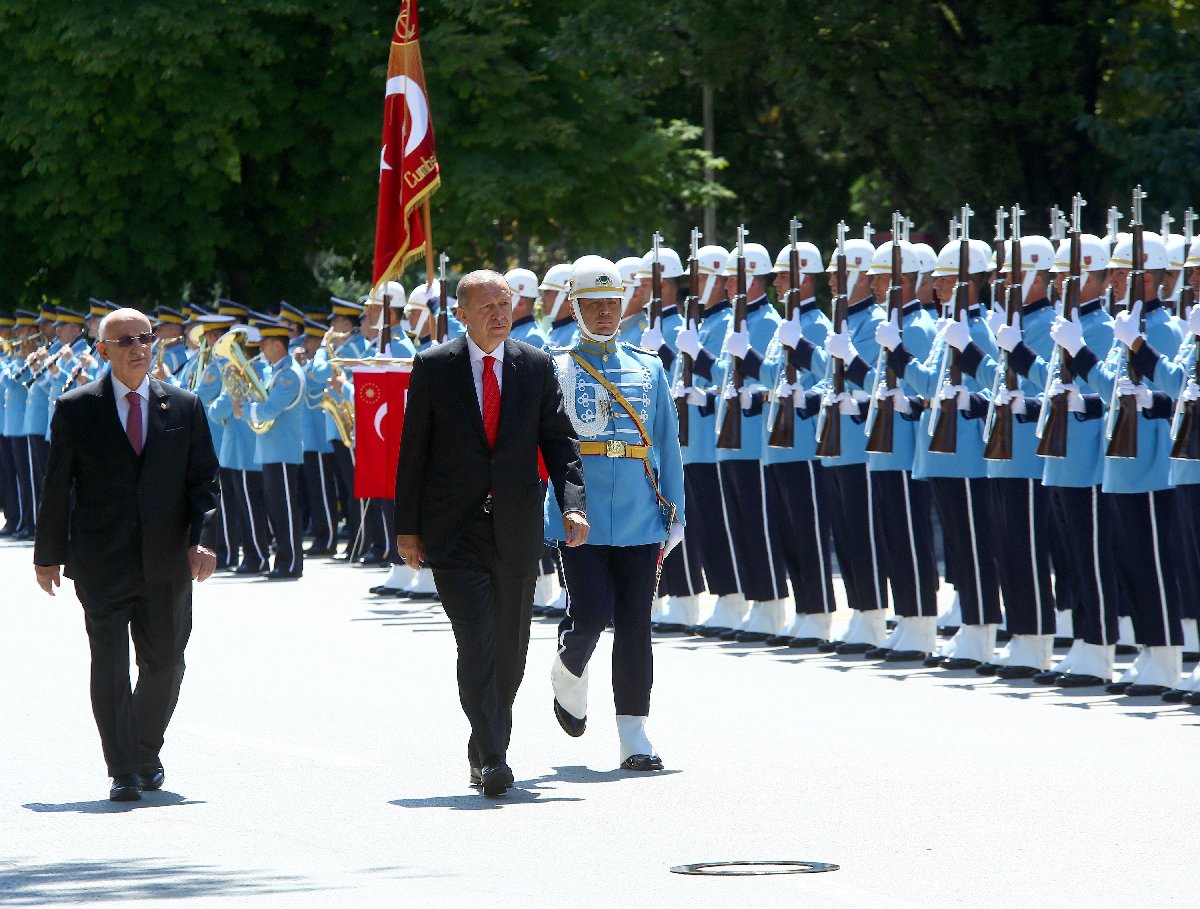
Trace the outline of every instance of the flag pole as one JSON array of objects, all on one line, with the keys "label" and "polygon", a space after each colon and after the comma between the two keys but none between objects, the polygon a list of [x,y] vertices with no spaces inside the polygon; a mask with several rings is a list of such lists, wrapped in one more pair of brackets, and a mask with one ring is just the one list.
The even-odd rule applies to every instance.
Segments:
[{"label": "flag pole", "polygon": [[425,238],[425,247],[424,251],[426,271],[426,286],[427,294],[432,294],[432,282],[434,278],[434,262],[429,195],[422,200],[423,222]]}]

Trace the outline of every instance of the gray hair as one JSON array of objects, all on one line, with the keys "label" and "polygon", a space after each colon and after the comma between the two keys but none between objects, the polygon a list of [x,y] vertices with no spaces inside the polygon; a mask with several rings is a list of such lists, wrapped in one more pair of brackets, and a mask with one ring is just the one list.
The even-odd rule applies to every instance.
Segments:
[{"label": "gray hair", "polygon": [[507,297],[512,293],[503,275],[491,269],[479,269],[469,273],[458,282],[456,294],[460,307],[465,305],[469,308],[473,306],[475,297],[488,288],[493,288]]}]

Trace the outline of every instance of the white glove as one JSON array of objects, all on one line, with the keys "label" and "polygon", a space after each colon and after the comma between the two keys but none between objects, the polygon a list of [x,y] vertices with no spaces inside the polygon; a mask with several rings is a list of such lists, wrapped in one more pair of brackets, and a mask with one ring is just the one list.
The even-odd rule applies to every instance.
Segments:
[{"label": "white glove", "polygon": [[851,362],[858,356],[858,352],[850,338],[848,328],[844,326],[842,331],[828,335],[825,347],[828,354],[844,362]]},{"label": "white glove", "polygon": [[884,389],[882,394],[893,398],[895,412],[907,415],[911,413],[911,404],[903,389],[899,387],[888,389]]},{"label": "white glove", "polygon": [[1051,339],[1059,346],[1065,349],[1070,355],[1075,356],[1084,345],[1082,327],[1079,319],[1078,312],[1074,312],[1070,321],[1058,316],[1050,330]]},{"label": "white glove", "polygon": [[781,380],[774,390],[774,396],[777,401],[781,401],[793,395],[797,388],[785,380]]},{"label": "white glove", "polygon": [[664,544],[663,556],[664,560],[678,544],[683,541],[684,533],[684,525],[677,523],[672,524],[667,538]]},{"label": "white glove", "polygon": [[749,386],[743,386],[738,393],[740,407],[744,410],[750,408],[752,403],[752,398],[753,392]]},{"label": "white glove", "polygon": [[698,356],[701,350],[701,344],[698,335],[696,322],[694,320],[689,323],[688,327],[681,330],[676,337],[676,345],[679,351],[686,354],[694,359]]},{"label": "white glove", "polygon": [[1002,384],[996,398],[996,402],[997,406],[1009,405],[1014,415],[1020,416],[1024,416],[1026,412],[1025,394],[1019,389],[1011,390]]},{"label": "white glove", "polygon": [[950,322],[946,325],[944,337],[948,345],[959,351],[964,350],[971,340],[970,330],[965,312],[959,320]]},{"label": "white glove", "polygon": [[800,322],[799,310],[794,314],[792,318],[782,323],[777,330],[777,336],[782,344],[789,348],[795,348],[802,334]]},{"label": "white glove", "polygon": [[689,405],[693,405],[699,407],[703,407],[707,402],[707,394],[703,391],[693,386],[690,386],[685,389],[686,398]]},{"label": "white glove", "polygon": [[1200,304],[1193,305],[1188,318],[1188,330],[1194,335],[1200,336]]},{"label": "white glove", "polygon": [[750,340],[748,330],[743,326],[740,330],[729,333],[724,342],[723,351],[731,356],[739,359],[745,357],[750,348]]},{"label": "white glove", "polygon": [[889,319],[878,324],[876,330],[875,339],[878,344],[890,351],[896,349],[901,344],[901,334],[898,322],[899,316],[898,312],[893,312],[889,317]]},{"label": "white glove", "polygon": [[994,336],[1007,321],[1006,314],[1004,309],[993,304],[991,309],[987,318],[987,325]]},{"label": "white glove", "polygon": [[1019,316],[1014,312],[1012,322],[1003,324],[996,333],[997,345],[1002,349],[1008,352],[1012,352],[1022,339],[1022,330],[1016,324]]},{"label": "white glove", "polygon": [[970,403],[970,394],[968,390],[965,386],[946,383],[939,392],[939,398],[943,400],[956,399],[956,408],[960,410],[965,410],[969,409]]},{"label": "white glove", "polygon": [[860,411],[860,407],[859,403],[851,393],[845,391],[836,395],[830,395],[829,403],[836,403],[840,414],[852,416],[857,415]]},{"label": "white glove", "polygon": [[1186,404],[1200,400],[1200,385],[1193,379],[1189,379],[1182,392],[1182,399]]},{"label": "white glove", "polygon": [[1136,340],[1141,334],[1139,326],[1142,308],[1142,304],[1139,300],[1130,310],[1117,314],[1114,321],[1113,330],[1114,337],[1127,347],[1131,347]]},{"label": "white glove", "polygon": [[643,333],[640,346],[656,352],[666,343],[662,333],[660,320],[655,320]]},{"label": "white glove", "polygon": [[1121,398],[1133,396],[1139,408],[1146,408],[1151,406],[1153,398],[1150,389],[1141,384],[1134,384],[1127,376],[1117,380],[1116,387],[1117,396]]},{"label": "white glove", "polygon": [[944,316],[939,316],[935,324],[935,329],[937,333],[943,332],[947,326],[951,324],[953,320],[949,319]]}]

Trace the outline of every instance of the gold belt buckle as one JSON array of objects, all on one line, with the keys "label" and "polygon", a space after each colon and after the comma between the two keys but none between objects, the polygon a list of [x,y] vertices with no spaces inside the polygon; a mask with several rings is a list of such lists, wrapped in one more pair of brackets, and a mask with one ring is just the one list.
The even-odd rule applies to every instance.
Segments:
[{"label": "gold belt buckle", "polygon": [[618,440],[608,440],[606,443],[606,456],[610,458],[622,458],[626,457],[627,445],[624,441]]}]

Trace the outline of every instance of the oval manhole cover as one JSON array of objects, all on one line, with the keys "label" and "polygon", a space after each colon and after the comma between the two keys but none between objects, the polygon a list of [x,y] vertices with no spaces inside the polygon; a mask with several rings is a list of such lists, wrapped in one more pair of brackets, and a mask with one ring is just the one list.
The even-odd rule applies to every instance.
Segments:
[{"label": "oval manhole cover", "polygon": [[840,866],[830,863],[788,860],[790,861],[741,861],[705,862],[675,866],[670,869],[672,873],[692,875],[721,876],[740,876],[786,874],[817,873],[840,870]]}]

